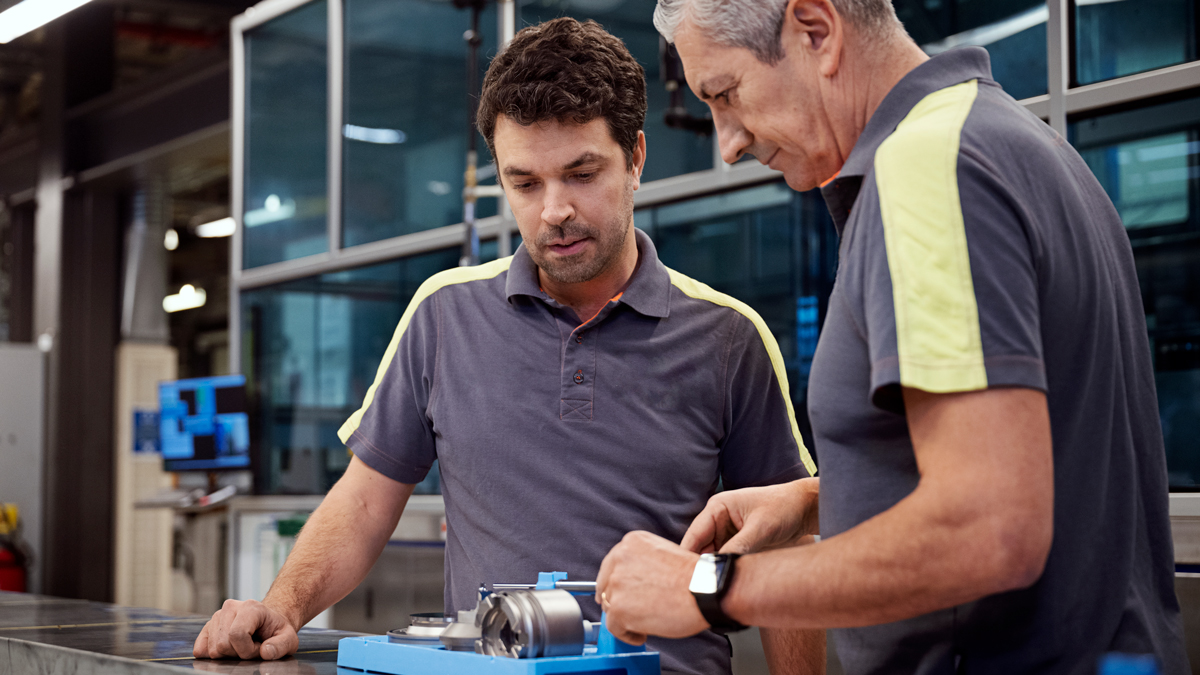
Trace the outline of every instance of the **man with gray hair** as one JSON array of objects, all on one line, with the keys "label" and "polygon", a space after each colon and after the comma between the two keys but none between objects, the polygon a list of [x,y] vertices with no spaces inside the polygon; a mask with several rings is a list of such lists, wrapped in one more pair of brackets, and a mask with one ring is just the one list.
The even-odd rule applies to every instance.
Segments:
[{"label": "man with gray hair", "polygon": [[[598,578],[598,596],[618,637],[685,636],[710,627],[833,628],[838,656],[848,674],[1057,673],[1091,675],[1106,652],[1151,654],[1169,675],[1189,672],[1174,580],[1165,457],[1144,315],[1130,243],[1111,201],[1073,147],[992,81],[987,51],[971,47],[928,58],[905,33],[887,0],[659,0],[655,26],[678,47],[692,90],[710,105],[726,162],[748,153],[781,172],[797,191],[820,186],[841,238],[838,274],[812,366],[808,401],[821,477],[717,494],[677,546],[647,533],[631,533],[607,555]],[[819,543],[800,546],[806,536],[820,534]]]}]

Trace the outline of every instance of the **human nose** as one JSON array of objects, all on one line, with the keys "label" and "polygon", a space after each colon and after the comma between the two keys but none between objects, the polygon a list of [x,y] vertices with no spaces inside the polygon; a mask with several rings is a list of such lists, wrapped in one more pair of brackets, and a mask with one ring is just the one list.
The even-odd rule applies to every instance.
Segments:
[{"label": "human nose", "polygon": [[718,136],[718,144],[722,160],[728,164],[733,164],[742,156],[753,141],[753,137],[738,121],[728,114],[722,114],[714,113],[714,122]]},{"label": "human nose", "polygon": [[543,204],[542,221],[551,225],[558,225],[572,219],[575,215],[568,188],[564,185],[551,183],[547,187]]}]

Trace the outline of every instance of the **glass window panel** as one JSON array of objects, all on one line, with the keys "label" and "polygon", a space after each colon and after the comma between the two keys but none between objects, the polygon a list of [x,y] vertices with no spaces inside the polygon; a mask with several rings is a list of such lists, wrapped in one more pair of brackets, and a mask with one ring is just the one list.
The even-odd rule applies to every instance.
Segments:
[{"label": "glass window panel", "polygon": [[1196,59],[1196,0],[1076,0],[1075,29],[1075,70],[1078,84],[1087,84],[1155,69]]},{"label": "glass window panel", "polygon": [[1200,124],[1200,99],[1193,98],[1135,110],[1099,116],[1074,122],[1069,131],[1071,140],[1113,200],[1125,224],[1131,231],[1155,228],[1150,234],[1162,235],[1164,226],[1188,227],[1193,218],[1194,190],[1200,146],[1195,131]]},{"label": "glass window panel", "polygon": [[1124,221],[1133,246],[1152,351],[1171,488],[1200,488],[1200,214],[1200,100],[1194,98],[1076,121],[1069,128],[1071,139],[1113,200]]},{"label": "glass window panel", "polygon": [[[714,168],[712,138],[668,127],[664,121],[664,114],[669,106],[669,96],[660,78],[659,35],[652,23],[654,0],[542,0],[520,6],[520,26],[531,25],[562,16],[570,16],[579,20],[593,19],[614,35],[622,39],[633,56],[646,69],[648,108],[644,129],[647,141],[647,158],[642,180],[650,181]],[[688,90],[684,90],[685,105],[692,115],[702,116],[708,113],[707,107]]]},{"label": "glass window panel", "polygon": [[985,2],[974,0],[896,0],[894,4],[897,14],[911,36],[927,53],[936,54],[958,46],[976,45],[985,47],[990,54],[994,79],[1014,98],[1021,99],[1046,94],[1048,89],[1047,42],[1047,10],[1044,0],[992,0]]},{"label": "glass window panel", "polygon": [[763,318],[781,347],[797,417],[809,448],[813,447],[807,409],[808,374],[833,282],[837,256],[837,236],[825,206],[817,192],[796,193],[780,182],[635,212],[635,224],[653,237],[660,259],[670,267],[750,304]]},{"label": "glass window panel", "polygon": [[246,60],[246,100],[244,222],[244,266],[249,268],[327,251],[327,8],[325,0],[318,0],[248,31],[245,38]]},{"label": "glass window panel", "polygon": [[[346,0],[345,125],[343,135],[344,176],[343,245],[349,246],[463,222],[462,194],[469,130],[466,73],[467,48],[462,36],[470,26],[470,13],[442,0]],[[480,80],[497,45],[495,5],[490,3],[481,16]],[[486,198],[477,203],[478,218],[496,214],[496,199]],[[480,137],[477,144],[485,176],[491,169],[486,144]],[[494,178],[481,178],[481,182],[494,183]]]},{"label": "glass window panel", "polygon": [[[455,247],[364,268],[332,273],[246,292],[242,296],[246,348],[243,362],[256,412],[255,425],[259,428],[260,490],[265,493],[324,494],[348,465],[349,455],[335,433],[350,415],[360,407],[403,312],[420,284],[434,273],[457,265],[460,250]],[[437,491],[437,473],[435,469],[421,490]]]}]

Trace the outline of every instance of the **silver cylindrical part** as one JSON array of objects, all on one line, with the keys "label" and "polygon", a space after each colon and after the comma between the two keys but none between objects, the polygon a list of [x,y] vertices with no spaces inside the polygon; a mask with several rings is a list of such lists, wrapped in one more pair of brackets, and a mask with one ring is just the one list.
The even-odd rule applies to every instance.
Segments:
[{"label": "silver cylindrical part", "polygon": [[476,619],[482,634],[476,645],[476,651],[482,654],[512,658],[528,658],[582,655],[585,640],[584,625],[579,604],[568,592],[561,590],[523,591],[493,593],[480,604]]}]

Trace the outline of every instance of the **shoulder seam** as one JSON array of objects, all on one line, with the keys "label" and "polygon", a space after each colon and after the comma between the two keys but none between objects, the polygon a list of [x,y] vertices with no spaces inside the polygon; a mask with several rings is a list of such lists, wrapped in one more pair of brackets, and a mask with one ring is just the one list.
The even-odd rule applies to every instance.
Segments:
[{"label": "shoulder seam", "polygon": [[485,264],[473,267],[462,267],[438,272],[422,283],[405,309],[377,370],[376,377],[365,396],[362,407],[353,414],[338,431],[339,438],[345,445],[353,433],[358,430],[363,417],[374,400],[375,394],[397,352],[401,340],[417,310],[424,301],[441,289],[455,285],[494,278],[509,269],[512,261],[512,255]]},{"label": "shoulder seam", "polygon": [[786,408],[789,423],[801,460],[810,476],[816,476],[817,467],[804,443],[796,420],[794,408],[790,395],[789,384],[781,353],[777,342],[760,315],[747,304],[726,294],[722,293],[671,268],[667,268],[672,286],[679,289],[686,296],[709,302],[715,305],[729,308],[740,314],[754,325],[765,348],[775,373]]}]

